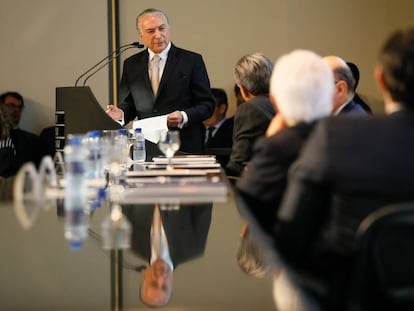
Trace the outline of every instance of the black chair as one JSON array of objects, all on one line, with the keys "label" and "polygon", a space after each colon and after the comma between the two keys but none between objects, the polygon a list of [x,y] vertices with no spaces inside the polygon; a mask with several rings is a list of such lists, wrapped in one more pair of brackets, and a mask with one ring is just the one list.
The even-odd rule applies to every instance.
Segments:
[{"label": "black chair", "polygon": [[414,310],[414,201],[386,206],[376,211],[365,218],[359,227],[356,236],[354,263],[352,275],[347,309],[351,311],[370,310]]}]

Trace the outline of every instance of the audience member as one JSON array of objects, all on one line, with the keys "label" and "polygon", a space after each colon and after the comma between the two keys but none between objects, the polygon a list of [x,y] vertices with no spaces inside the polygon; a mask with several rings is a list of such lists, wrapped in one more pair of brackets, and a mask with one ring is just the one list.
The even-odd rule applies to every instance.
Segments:
[{"label": "audience member", "polygon": [[253,53],[242,57],[235,65],[234,72],[236,83],[239,87],[243,98],[245,102],[237,108],[234,119],[233,140],[233,147],[229,161],[226,167],[226,174],[233,176],[239,176],[252,155],[253,146],[256,140],[265,133],[269,123],[275,114],[275,112],[269,98],[269,81],[273,69],[273,65],[271,61],[261,53]]},{"label": "audience member", "polygon": [[354,90],[354,94],[353,101],[360,105],[368,114],[373,114],[371,107],[361,98],[357,92],[357,87],[359,83],[360,75],[359,69],[356,64],[355,64],[351,62],[346,62],[351,71],[355,81]]},{"label": "audience member", "polygon": [[353,74],[350,68],[347,64],[342,58],[335,56],[325,56],[324,59],[330,67],[334,73],[335,85],[335,93],[333,101],[333,109],[332,113],[335,115],[341,115],[345,114],[350,115],[364,115],[368,114],[366,110],[358,103],[353,100],[355,94],[356,82],[354,78]]},{"label": "audience member", "polygon": [[4,105],[0,105],[0,124],[1,128],[0,135],[0,176],[5,177],[13,176],[16,171],[16,150],[13,142],[11,138],[10,139],[10,134],[13,128],[13,123],[9,115],[5,109]]},{"label": "audience member", "polygon": [[216,155],[217,161],[225,168],[229,159],[229,155],[232,147],[232,135],[233,131],[234,117],[226,118],[226,114],[228,107],[228,102],[226,93],[224,89],[212,88],[212,92],[215,103],[215,109],[212,116],[203,122],[206,128],[206,133],[205,142],[206,152],[212,148],[218,148],[222,149],[226,148],[229,150],[227,154],[225,152]]},{"label": "audience member", "polygon": [[119,121],[123,125],[138,117],[138,119],[167,114],[167,126],[172,129],[179,129],[181,140],[180,150],[189,153],[201,153],[204,149],[204,127],[202,121],[210,117],[214,109],[214,103],[211,93],[209,80],[202,55],[176,47],[170,40],[170,28],[168,18],[164,12],[156,9],[146,9],[137,16],[137,26],[140,39],[149,48],[125,60],[119,91],[120,97],[119,107],[108,105],[107,112],[114,120]]},{"label": "audience member", "polygon": [[24,101],[22,96],[16,92],[7,92],[0,95],[0,105],[3,106],[8,113],[11,119],[14,128],[10,130],[10,137],[13,143],[15,150],[14,164],[9,167],[8,173],[12,175],[16,174],[19,168],[26,162],[32,162],[37,166],[39,166],[41,160],[45,153],[44,147],[39,138],[39,136],[21,129],[18,127],[23,109],[24,109]]},{"label": "audience member", "polygon": [[[275,242],[279,251],[290,263],[301,269],[312,272],[327,284],[328,295],[322,302],[326,310],[342,310],[347,293],[347,286],[350,276],[351,257],[355,231],[363,218],[384,204],[414,199],[414,148],[412,141],[414,134],[414,45],[414,27],[407,30],[394,32],[386,41],[380,51],[379,62],[375,69],[376,82],[384,98],[386,115],[356,118],[334,118],[321,121],[310,136],[296,164],[280,207],[274,232]],[[371,310],[390,310],[380,295],[374,298],[377,305]]]},{"label": "audience member", "polygon": [[237,107],[244,102],[244,100],[241,94],[239,86],[236,83],[234,86],[234,92],[236,99],[236,107]]},{"label": "audience member", "polygon": [[272,226],[276,220],[275,212],[279,205],[286,187],[288,169],[296,159],[304,143],[308,137],[316,121],[320,118],[330,115],[332,108],[332,98],[334,90],[333,75],[330,69],[320,56],[310,51],[296,50],[278,59],[274,69],[270,83],[270,96],[274,109],[278,112],[272,120],[267,132],[268,137],[259,138],[254,147],[253,155],[237,183],[236,187],[265,231],[270,233]]}]

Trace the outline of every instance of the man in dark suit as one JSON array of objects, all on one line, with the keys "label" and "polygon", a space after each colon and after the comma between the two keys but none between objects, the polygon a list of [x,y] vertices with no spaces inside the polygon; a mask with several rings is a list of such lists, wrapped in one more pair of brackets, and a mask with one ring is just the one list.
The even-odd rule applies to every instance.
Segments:
[{"label": "man in dark suit", "polygon": [[238,106],[234,118],[233,141],[233,146],[229,161],[226,167],[226,173],[231,176],[239,176],[252,155],[253,145],[259,137],[264,135],[269,124],[275,113],[274,109],[269,98],[269,83],[273,68],[273,63],[267,57],[260,53],[253,53],[243,56],[236,64],[234,70],[235,80],[240,89],[243,98],[245,102]]},{"label": "man in dark suit", "polygon": [[203,121],[212,115],[214,104],[210,89],[210,83],[202,56],[196,53],[176,47],[170,40],[169,24],[168,19],[164,12],[156,9],[147,9],[137,16],[137,26],[141,40],[149,49],[125,59],[119,93],[120,101],[119,108],[112,105],[108,106],[107,112],[114,120],[118,121],[123,125],[138,117],[138,119],[167,114],[167,126],[172,129],[179,129],[181,138],[180,151],[191,153],[202,153],[204,145],[203,139],[204,135]]},{"label": "man in dark suit", "polygon": [[[327,306],[329,310],[340,310],[344,305],[342,299],[346,296],[349,277],[350,259],[354,236],[357,227],[365,216],[385,204],[414,199],[414,147],[413,143],[414,131],[414,36],[414,27],[406,31],[399,31],[392,34],[385,43],[380,52],[380,63],[376,66],[375,73],[377,84],[384,97],[386,115],[355,118],[333,118],[322,121],[318,124],[305,146],[301,155],[296,163],[278,214],[278,219],[273,233],[277,247],[281,253],[290,263],[314,273],[328,284]],[[378,297],[379,304],[383,301]]]},{"label": "man in dark suit", "polygon": [[[165,305],[169,300],[173,285],[173,271],[181,264],[187,261],[203,256],[211,221],[212,204],[204,204],[206,205],[188,206],[182,206],[177,210],[161,210],[157,207],[151,206],[133,206],[131,205],[123,206],[123,212],[131,223],[133,229],[132,234],[131,249],[135,253],[147,261],[149,265],[143,273],[141,292],[141,298],[146,304],[154,306]],[[160,257],[158,256],[154,240],[156,240],[154,227],[156,222],[154,222],[158,212],[161,220],[162,229],[165,234],[165,245],[162,249]]]},{"label": "man in dark suit", "polygon": [[[247,165],[236,185],[240,193],[264,230],[269,233],[276,219],[275,213],[283,196],[287,181],[287,174],[290,166],[296,159],[302,147],[314,126],[316,120],[330,115],[332,110],[332,98],[334,89],[332,72],[320,56],[310,51],[297,50],[279,58],[273,71],[270,84],[270,98],[274,107],[278,112],[271,122],[266,133],[266,137],[259,138],[254,147],[252,158]],[[290,82],[301,80],[300,84]]]},{"label": "man in dark suit", "polygon": [[12,164],[8,167],[6,176],[15,175],[22,165],[28,162],[33,162],[38,167],[40,164],[42,158],[46,153],[44,145],[41,141],[39,136],[18,127],[24,107],[24,101],[22,95],[17,92],[6,92],[0,95],[0,103],[5,109],[9,115],[13,125],[13,129],[10,130],[9,136],[13,143],[15,151],[15,156]]},{"label": "man in dark suit", "polygon": [[333,102],[333,115],[365,115],[369,114],[363,106],[356,101],[353,100],[355,95],[355,89],[356,81],[352,72],[350,68],[347,64],[342,58],[335,56],[325,56],[324,59],[333,71],[335,80],[335,92]]},{"label": "man in dark suit", "polygon": [[[203,122],[206,128],[205,143],[206,152],[209,153],[209,148],[219,148],[224,152],[216,155],[217,161],[225,168],[228,161],[232,146],[232,140],[234,117],[226,118],[226,114],[228,107],[227,95],[224,89],[212,88],[212,92],[215,103],[215,109],[211,117]],[[225,149],[228,149],[228,154],[225,154]]]}]

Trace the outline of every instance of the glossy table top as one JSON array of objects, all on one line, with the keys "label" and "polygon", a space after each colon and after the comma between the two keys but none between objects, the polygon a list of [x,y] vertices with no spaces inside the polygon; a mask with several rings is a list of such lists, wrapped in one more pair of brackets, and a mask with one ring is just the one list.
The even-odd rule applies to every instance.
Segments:
[{"label": "glossy table top", "polygon": [[[33,227],[25,231],[17,221],[11,203],[0,202],[0,244],[2,248],[0,266],[0,297],[2,310],[111,310],[111,299],[110,254],[102,249],[101,241],[90,235],[80,250],[72,251],[63,235],[63,220],[57,208],[53,207],[46,211],[41,211]],[[213,203],[212,208],[211,219],[204,251],[199,257],[185,262],[176,267],[174,274],[174,286],[170,303],[162,309],[169,310],[274,310],[270,276],[260,279],[247,275],[241,271],[236,262],[236,254],[240,241],[240,230],[244,222],[235,205],[231,192],[228,201]],[[141,303],[139,296],[141,273],[128,268],[146,263],[133,250],[123,251],[123,310],[143,310],[150,309]],[[101,223],[108,214],[108,207],[102,207],[93,214],[89,227],[100,236]]]}]

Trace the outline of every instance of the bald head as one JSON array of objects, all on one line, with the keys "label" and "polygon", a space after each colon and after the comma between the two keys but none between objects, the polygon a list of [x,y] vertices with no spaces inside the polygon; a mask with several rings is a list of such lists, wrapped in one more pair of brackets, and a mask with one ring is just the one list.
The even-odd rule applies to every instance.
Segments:
[{"label": "bald head", "polygon": [[333,103],[333,113],[341,106],[349,101],[354,97],[355,93],[355,80],[351,70],[347,64],[346,61],[337,56],[331,55],[323,58],[328,65],[331,69],[334,75],[335,82],[336,88]]}]

